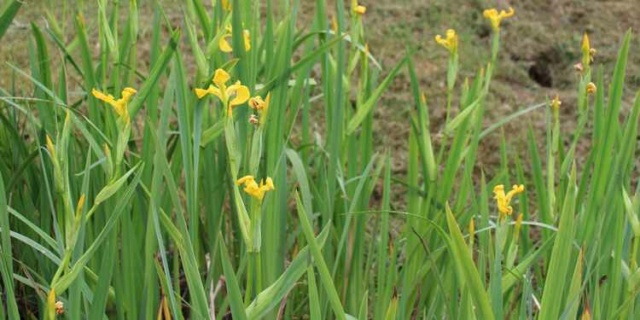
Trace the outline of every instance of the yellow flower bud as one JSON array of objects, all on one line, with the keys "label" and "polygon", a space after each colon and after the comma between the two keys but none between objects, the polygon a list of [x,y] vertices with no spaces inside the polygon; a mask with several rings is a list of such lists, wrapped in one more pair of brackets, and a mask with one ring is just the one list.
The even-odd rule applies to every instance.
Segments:
[{"label": "yellow flower bud", "polygon": [[366,7],[361,5],[357,5],[354,9],[353,7],[353,13],[359,16],[361,16],[365,14],[366,12]]},{"label": "yellow flower bud", "polygon": [[557,94],[554,99],[551,101],[550,105],[552,109],[556,111],[559,110],[560,107],[562,103],[561,102]]}]

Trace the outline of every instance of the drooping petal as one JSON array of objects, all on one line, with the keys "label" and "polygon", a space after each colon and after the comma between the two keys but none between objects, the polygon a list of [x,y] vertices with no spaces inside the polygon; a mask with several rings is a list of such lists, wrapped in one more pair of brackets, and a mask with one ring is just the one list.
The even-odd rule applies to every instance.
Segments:
[{"label": "drooping petal", "polygon": [[108,94],[106,94],[95,89],[92,90],[92,95],[96,98],[109,104],[113,106],[115,106],[116,102],[116,100],[112,95]]},{"label": "drooping petal", "polygon": [[230,96],[234,93],[235,93],[235,97],[229,102],[229,107],[231,107],[239,105],[244,103],[248,101],[250,97],[250,93],[248,87],[241,85],[239,81],[227,89],[227,95]]},{"label": "drooping petal", "polygon": [[195,88],[195,93],[199,100],[200,99],[201,99],[208,94],[208,90],[199,88]]},{"label": "drooping petal", "polygon": [[222,36],[219,41],[219,47],[220,51],[227,53],[229,53],[233,51],[233,50],[227,39],[227,38],[231,38],[231,35],[229,34],[225,34],[227,35]]},{"label": "drooping petal", "polygon": [[515,14],[515,11],[511,6],[507,12],[506,13],[503,9],[500,14],[502,18],[506,18],[511,17]]},{"label": "drooping petal", "polygon": [[213,85],[211,85],[206,89],[195,88],[195,92],[196,94],[199,99],[203,98],[205,95],[210,94],[214,95],[219,98],[219,99],[224,100],[225,98],[222,93],[221,90]]},{"label": "drooping petal", "polygon": [[509,191],[506,196],[506,201],[509,202],[512,200],[513,196],[514,196],[520,193],[524,192],[524,185],[513,185],[512,190]]},{"label": "drooping petal", "polygon": [[247,182],[248,181],[255,181],[255,178],[251,175],[246,175],[237,180],[236,184],[239,185],[240,185]]}]

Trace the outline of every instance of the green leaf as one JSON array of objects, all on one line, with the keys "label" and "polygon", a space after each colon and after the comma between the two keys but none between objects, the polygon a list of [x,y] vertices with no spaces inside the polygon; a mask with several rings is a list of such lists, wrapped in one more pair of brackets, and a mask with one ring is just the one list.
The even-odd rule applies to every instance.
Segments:
[{"label": "green leaf", "polygon": [[13,256],[9,230],[10,230],[8,207],[6,199],[3,178],[0,173],[0,244],[0,267],[3,283],[3,289],[7,306],[7,312],[10,319],[20,319],[16,299],[16,295],[14,291],[13,272]]},{"label": "green leaf", "polygon": [[101,190],[97,195],[94,201],[94,206],[98,205],[105,201],[115,194],[124,184],[133,173],[137,170],[141,163],[139,163],[131,169],[120,178],[110,183]]},{"label": "green leaf", "polygon": [[479,319],[486,319],[490,320],[495,318],[491,306],[489,297],[484,287],[479,273],[476,267],[453,214],[447,202],[446,207],[446,217],[450,235],[449,242],[449,248],[451,249],[457,268],[460,272],[460,281],[465,283],[470,292],[476,308],[476,312]]},{"label": "green leaf", "polygon": [[0,17],[0,40],[8,29],[11,23],[17,14],[23,2],[18,0],[13,0],[8,4]]},{"label": "green leaf", "polygon": [[[251,303],[246,309],[246,314],[249,319],[258,319],[262,318],[272,309],[279,304],[283,297],[288,293],[296,286],[298,279],[304,275],[311,261],[311,256],[309,246],[305,246],[294,259],[282,275],[270,286],[257,295]],[[315,238],[321,248],[329,236],[330,225],[327,225],[321,233]]]},{"label": "green leaf", "polygon": [[296,201],[300,225],[310,248],[312,255],[322,283],[327,293],[330,304],[337,318],[343,320],[345,319],[345,313],[327,265],[321,251],[320,246],[313,235],[312,227],[299,195],[300,194],[296,193]]},{"label": "green leaf", "polygon": [[[241,320],[248,319],[244,306],[237,278],[233,267],[231,264],[227,248],[223,241],[220,241],[220,251],[223,269],[226,280],[226,286],[232,314],[233,318]],[[220,232],[217,237],[224,240],[224,238]]]},{"label": "green leaf", "polygon": [[[84,269],[89,260],[93,257],[97,250],[107,238],[120,217],[126,210],[125,210],[130,204],[129,202],[133,194],[139,183],[143,170],[139,170],[138,171],[126,188],[122,191],[122,195],[118,200],[117,204],[112,212],[103,228],[88,248],[84,250],[83,254],[77,260],[70,270],[53,285],[58,293],[59,295],[66,290],[80,274]],[[140,165],[141,169],[145,166],[144,165]]]},{"label": "green leaf", "polygon": [[379,99],[386,90],[402,67],[407,62],[408,58],[406,57],[398,63],[389,73],[379,86],[374,90],[366,101],[360,106],[358,106],[358,109],[349,122],[347,127],[346,134],[349,135],[353,133],[364,120],[371,111]]},{"label": "green leaf", "polygon": [[165,49],[152,68],[151,73],[135,96],[135,97],[128,106],[131,118],[135,118],[147,97],[151,92],[154,87],[158,85],[158,82],[168,65],[173,55],[177,48],[181,33],[177,29],[172,35],[168,45]]},{"label": "green leaf", "polygon": [[563,205],[557,235],[555,240],[547,273],[547,277],[543,288],[542,305],[540,319],[558,319],[560,314],[563,303],[565,300],[566,285],[568,278],[568,270],[570,263],[571,251],[575,229],[575,218],[576,178],[576,168],[574,163],[572,170]]}]

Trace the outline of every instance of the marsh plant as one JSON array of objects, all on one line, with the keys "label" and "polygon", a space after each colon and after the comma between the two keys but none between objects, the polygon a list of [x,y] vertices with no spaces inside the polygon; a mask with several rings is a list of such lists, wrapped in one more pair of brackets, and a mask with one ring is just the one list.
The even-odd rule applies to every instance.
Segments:
[{"label": "marsh plant", "polygon": [[[636,154],[640,98],[631,105],[623,102],[625,71],[631,36],[623,35],[616,67],[607,83],[586,33],[581,43],[582,59],[577,64],[576,125],[568,130],[560,116],[562,95],[519,110],[487,125],[485,120],[492,79],[500,65],[501,33],[516,12],[513,8],[489,9],[482,13],[492,33],[486,63],[471,77],[461,79],[460,64],[463,43],[455,30],[441,30],[435,39],[425,36],[423,45],[442,47],[447,53],[446,104],[432,106],[420,87],[409,43],[406,55],[395,65],[383,66],[367,44],[367,4],[317,1],[302,24],[300,1],[190,0],[180,4],[180,20],[170,19],[161,4],[98,0],[60,5],[70,23],[52,11],[44,23],[32,23],[27,67],[5,60],[13,85],[0,89],[0,229],[2,289],[1,319],[222,319],[230,315],[234,319],[505,319],[639,319],[640,200]],[[403,125],[411,128],[406,144],[407,174],[392,174],[390,151],[376,139],[375,109],[386,108],[381,99],[398,73],[406,74],[413,98]],[[490,168],[478,167],[479,148],[486,139],[500,139],[500,165]],[[0,20],[0,36],[6,32],[20,7],[34,4],[6,0]],[[545,116],[547,132],[537,132],[523,119],[534,112]],[[446,122],[433,127],[429,116],[434,108],[446,108]],[[509,144],[519,137],[529,149],[509,153]],[[506,123],[516,123],[520,135],[502,130]],[[577,149],[587,143],[586,153]]]}]

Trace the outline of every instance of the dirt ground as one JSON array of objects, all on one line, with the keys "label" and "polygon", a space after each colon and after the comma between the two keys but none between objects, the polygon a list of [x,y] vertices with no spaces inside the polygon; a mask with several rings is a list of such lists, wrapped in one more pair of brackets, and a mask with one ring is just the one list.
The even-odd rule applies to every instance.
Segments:
[{"label": "dirt ground", "polygon": [[[576,0],[496,1],[483,0],[360,0],[360,4],[367,6],[364,22],[371,52],[387,70],[403,57],[407,47],[415,49],[414,60],[423,89],[427,95],[434,134],[440,130],[444,115],[447,52],[435,43],[434,36],[450,28],[456,29],[460,38],[460,80],[471,76],[488,61],[491,31],[489,24],[482,15],[483,9],[494,7],[505,9],[511,6],[515,9],[516,15],[502,23],[503,37],[499,63],[487,106],[487,125],[506,115],[544,101],[555,94],[561,96],[563,130],[570,131],[576,118],[575,108],[577,75],[572,66],[580,59],[580,41],[583,33],[587,31],[597,52],[595,64],[603,66],[606,77],[610,77],[621,40],[626,30],[640,31],[640,21],[637,8],[639,0],[602,1]],[[407,74],[400,74],[377,108],[378,144],[389,147],[396,156],[393,163],[395,173],[401,175],[405,171],[407,142],[410,125],[407,119],[413,103]],[[52,10],[51,4],[43,5],[38,1],[26,1],[6,36],[0,49],[0,87],[11,88],[11,72],[7,62],[28,70],[28,40],[32,39],[29,23],[34,22],[41,26],[45,25],[46,9]],[[529,123],[542,135],[544,131],[544,110],[540,109],[503,127],[512,151],[526,157],[525,133]],[[640,86],[640,41],[633,40],[630,52],[625,98],[628,106]],[[480,165],[489,167],[497,161],[498,136],[494,134],[485,138],[481,146]],[[171,17],[180,18],[179,2],[162,1]],[[150,19],[151,2],[139,1],[141,5],[141,19]],[[303,0],[302,15],[312,15],[315,1]],[[71,26],[72,16],[62,17]],[[149,25],[141,21],[141,33]],[[149,52],[143,48],[139,52]]]}]

